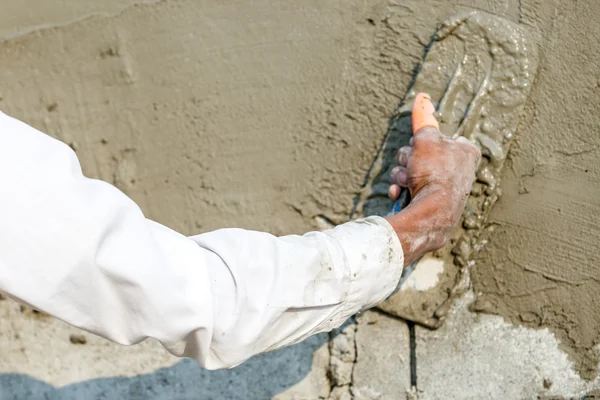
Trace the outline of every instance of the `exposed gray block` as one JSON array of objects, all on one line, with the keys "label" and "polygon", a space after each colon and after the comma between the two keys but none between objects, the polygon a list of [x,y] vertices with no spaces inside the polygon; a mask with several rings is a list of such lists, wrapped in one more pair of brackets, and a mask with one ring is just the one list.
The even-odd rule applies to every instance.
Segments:
[{"label": "exposed gray block", "polygon": [[369,311],[358,317],[358,323],[356,335],[357,351],[357,359],[354,369],[352,391],[354,398],[358,400],[385,399],[396,400],[405,398],[410,388],[409,339],[408,327],[405,322],[375,311]]}]

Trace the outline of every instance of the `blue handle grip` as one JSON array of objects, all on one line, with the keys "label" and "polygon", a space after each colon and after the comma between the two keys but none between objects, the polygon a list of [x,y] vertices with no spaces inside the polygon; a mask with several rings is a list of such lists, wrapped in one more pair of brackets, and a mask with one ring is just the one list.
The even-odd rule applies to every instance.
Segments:
[{"label": "blue handle grip", "polygon": [[[387,215],[388,217],[394,215],[398,213],[408,205],[410,201],[410,194],[408,189],[402,189],[401,193],[397,200],[395,201],[391,211]],[[414,270],[419,260],[416,260],[409,265],[404,268],[401,275],[397,288],[394,293],[398,291],[401,286],[407,279]]]}]

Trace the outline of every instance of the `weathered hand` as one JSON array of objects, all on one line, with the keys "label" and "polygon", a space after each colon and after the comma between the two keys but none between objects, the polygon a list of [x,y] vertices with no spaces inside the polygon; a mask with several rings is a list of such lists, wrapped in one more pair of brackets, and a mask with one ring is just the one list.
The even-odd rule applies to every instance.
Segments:
[{"label": "weathered hand", "polygon": [[409,146],[402,147],[397,154],[399,165],[392,170],[392,184],[389,189],[389,196],[395,200],[399,195],[402,187],[408,187],[412,201],[404,210],[388,219],[397,233],[403,246],[406,265],[428,252],[443,247],[449,239],[451,231],[458,221],[463,211],[473,183],[481,155],[479,149],[468,140],[462,137],[453,140],[443,135],[438,129],[438,125],[433,115],[434,108],[427,95],[418,94],[413,109],[413,125],[414,135]]}]

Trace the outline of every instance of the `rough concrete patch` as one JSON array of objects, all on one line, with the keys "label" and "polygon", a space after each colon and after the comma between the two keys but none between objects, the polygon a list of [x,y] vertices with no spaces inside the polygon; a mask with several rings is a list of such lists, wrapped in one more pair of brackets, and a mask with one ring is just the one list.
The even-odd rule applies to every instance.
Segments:
[{"label": "rough concrete patch", "polygon": [[582,398],[582,400],[596,400],[600,399],[600,389],[595,389],[585,394]]},{"label": "rough concrete patch", "polygon": [[410,373],[409,334],[408,327],[405,322],[376,311],[368,311],[356,318],[358,322],[356,335],[357,351],[357,358],[354,370],[351,390],[356,400],[391,399],[404,399],[410,390]]},{"label": "rough concrete patch", "polygon": [[356,360],[356,325],[353,321],[346,324],[339,329],[334,330],[331,335],[332,337],[329,344],[331,359],[330,357],[329,375],[332,387],[342,387],[352,385],[352,375]]},{"label": "rough concrete patch", "polygon": [[328,399],[329,400],[353,400],[351,392],[349,386],[337,386],[339,387],[334,387]]},{"label": "rough concrete patch", "polygon": [[473,399],[535,399],[539,396],[561,396],[567,398],[577,398],[592,389],[600,387],[600,380],[586,382],[577,375],[573,364],[559,348],[559,343],[555,336],[546,329],[536,330],[513,326],[497,316],[470,313],[467,309],[473,298],[472,292],[459,299],[451,311],[445,326],[434,332],[417,326],[417,377],[421,400],[438,399],[468,400]]}]

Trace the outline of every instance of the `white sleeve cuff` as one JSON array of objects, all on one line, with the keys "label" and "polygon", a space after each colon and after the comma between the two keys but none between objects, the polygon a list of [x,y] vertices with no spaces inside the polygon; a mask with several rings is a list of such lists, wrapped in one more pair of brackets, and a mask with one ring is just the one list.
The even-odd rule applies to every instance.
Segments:
[{"label": "white sleeve cuff", "polygon": [[395,289],[402,273],[404,258],[403,249],[395,231],[385,218],[372,216],[344,224],[324,233],[335,239],[342,248],[351,273],[351,284],[344,308],[339,317],[344,320],[357,312],[375,306],[387,298]]}]

